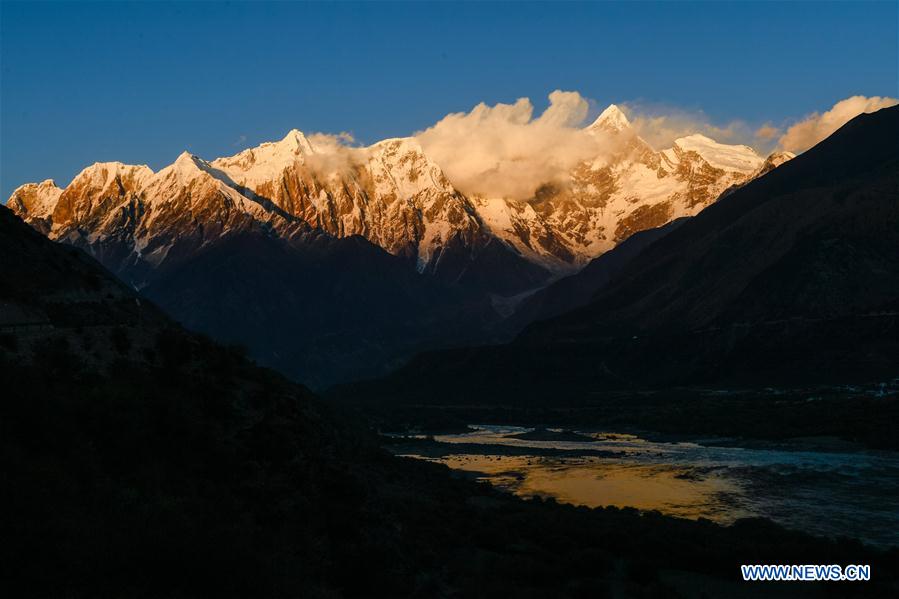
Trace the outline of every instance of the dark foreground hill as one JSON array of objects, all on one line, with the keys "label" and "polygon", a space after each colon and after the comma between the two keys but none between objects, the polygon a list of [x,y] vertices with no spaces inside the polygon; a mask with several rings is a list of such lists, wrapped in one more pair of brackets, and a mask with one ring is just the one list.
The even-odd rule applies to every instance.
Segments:
[{"label": "dark foreground hill", "polygon": [[444,467],[388,456],[361,427],[324,407],[307,390],[249,362],[238,352],[186,332],[76,249],[50,242],[0,208],[0,381],[0,466],[4,512],[0,521],[0,589],[6,597],[319,597],[364,596],[466,597],[506,595],[576,597],[689,595],[704,587],[739,592],[739,563],[872,563],[876,581],[861,586],[805,586],[810,592],[866,592],[883,595],[895,591],[899,559],[849,541],[830,542],[787,531],[765,522],[747,521],[728,528],[624,510],[595,510],[511,498],[480,485],[451,478]]}]

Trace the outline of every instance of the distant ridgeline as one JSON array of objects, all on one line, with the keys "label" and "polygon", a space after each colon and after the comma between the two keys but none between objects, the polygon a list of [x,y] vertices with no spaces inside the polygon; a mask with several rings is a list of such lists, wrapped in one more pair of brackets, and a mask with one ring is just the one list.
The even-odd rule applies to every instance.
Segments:
[{"label": "distant ridgeline", "polygon": [[243,344],[258,361],[315,387],[384,374],[421,350],[507,339],[529,321],[524,317],[502,322],[526,293],[574,272],[634,234],[698,212],[720,197],[793,157],[779,152],[765,159],[746,146],[723,145],[699,134],[684,137],[658,152],[638,136],[622,112],[613,104],[579,135],[597,147],[597,156],[583,161],[560,181],[547,182],[526,198],[490,197],[460,191],[416,138],[388,139],[363,149],[337,146],[293,130],[284,139],[209,162],[185,152],[172,164],[154,173],[147,167],[112,162],[89,165],[63,190],[50,180],[20,186],[9,199],[8,207],[47,237],[81,247],[128,284],[140,289],[184,325],[226,342]]}]

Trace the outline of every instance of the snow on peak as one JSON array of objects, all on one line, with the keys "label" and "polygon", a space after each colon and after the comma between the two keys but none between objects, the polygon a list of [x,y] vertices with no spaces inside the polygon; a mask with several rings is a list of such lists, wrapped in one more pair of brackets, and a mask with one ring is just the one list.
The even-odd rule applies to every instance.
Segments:
[{"label": "snow on peak", "polygon": [[260,215],[265,211],[255,200],[245,195],[228,173],[203,159],[184,150],[178,157],[174,163],[160,170],[143,189],[148,205],[158,206],[178,200],[185,188],[191,189],[190,202],[201,203],[218,194],[226,197],[240,210]]},{"label": "snow on peak", "polygon": [[174,169],[181,174],[193,173],[196,169],[205,170],[204,167],[207,163],[198,157],[185,150],[177,158],[173,164]]},{"label": "snow on peak", "polygon": [[370,150],[378,152],[393,151],[410,151],[424,154],[424,151],[419,141],[416,137],[399,137],[395,138],[389,138],[376,142],[369,147]]},{"label": "snow on peak", "polygon": [[311,154],[316,151],[304,133],[296,129],[292,129],[282,140],[275,145],[279,146],[283,149],[291,150],[294,154],[298,153]]},{"label": "snow on peak", "polygon": [[630,128],[631,124],[621,109],[616,104],[610,104],[587,129],[592,129],[601,128],[612,131],[622,131]]},{"label": "snow on peak", "polygon": [[442,173],[442,169],[437,162],[426,153],[419,140],[415,137],[402,137],[398,138],[390,138],[374,143],[363,150],[370,160],[378,161],[391,168],[403,168],[407,165],[414,163],[421,167],[433,168]]},{"label": "snow on peak", "polygon": [[288,168],[297,163],[305,163],[305,157],[317,153],[316,149],[302,131],[293,128],[284,138],[276,142],[265,142],[255,147],[244,150],[236,155],[218,158],[210,163],[213,167],[219,169],[241,185],[253,188],[261,184],[275,179]]},{"label": "snow on peak", "polygon": [[701,134],[694,134],[675,140],[674,144],[682,150],[695,152],[713,167],[728,171],[734,171],[742,173],[752,173],[764,163],[764,159],[751,148],[744,145],[732,145],[722,144]]},{"label": "snow on peak", "polygon": [[81,170],[74,180],[87,176],[94,177],[99,175],[102,176],[109,172],[115,173],[125,169],[129,166],[117,161],[111,161],[109,162],[96,162],[88,166]]},{"label": "snow on peak", "polygon": [[439,165],[426,154],[418,139],[414,137],[384,139],[365,149],[369,167],[375,178],[379,182],[376,186],[376,192],[381,195],[395,195],[401,197],[410,197],[424,190],[444,192],[453,192],[454,190]]},{"label": "snow on peak", "polygon": [[46,218],[52,213],[63,190],[58,187],[52,179],[47,179],[39,183],[25,183],[14,190],[7,203],[7,207],[21,215],[33,218]]},{"label": "snow on peak", "polygon": [[99,190],[104,190],[118,178],[131,178],[140,184],[147,180],[153,175],[153,171],[146,165],[131,165],[116,161],[97,162],[85,168],[73,179],[72,184],[88,185]]},{"label": "snow on peak", "polygon": [[207,176],[216,177],[217,171],[210,163],[187,151],[183,151],[172,164],[160,170],[152,179],[148,186],[158,186],[164,181],[176,181],[182,184],[200,178]]}]

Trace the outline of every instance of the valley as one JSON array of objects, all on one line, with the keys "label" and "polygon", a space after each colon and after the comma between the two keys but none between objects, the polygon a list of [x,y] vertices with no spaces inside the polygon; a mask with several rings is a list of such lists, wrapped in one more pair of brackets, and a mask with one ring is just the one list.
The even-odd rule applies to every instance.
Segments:
[{"label": "valley", "polygon": [[897,2],[75,2],[0,2],[0,546],[0,597],[31,599],[545,599],[899,598],[899,35]]},{"label": "valley", "polygon": [[172,164],[154,173],[149,167],[112,162],[95,163],[81,171],[63,190],[50,180],[19,186],[6,205],[49,238],[80,247],[189,328],[247,348],[253,358],[317,389],[387,374],[423,351],[509,339],[535,316],[526,309],[507,319],[509,307],[556,279],[574,273],[633,234],[701,211],[721,194],[760,176],[793,156],[781,152],[766,160],[749,147],[720,144],[699,134],[678,139],[671,148],[658,152],[641,139],[618,106],[611,105],[585,128],[573,130],[572,142],[584,158],[552,184],[544,185],[525,198],[493,197],[459,191],[417,137],[389,139],[364,147],[346,145],[339,139],[292,130],[282,139],[209,161],[184,151]]}]

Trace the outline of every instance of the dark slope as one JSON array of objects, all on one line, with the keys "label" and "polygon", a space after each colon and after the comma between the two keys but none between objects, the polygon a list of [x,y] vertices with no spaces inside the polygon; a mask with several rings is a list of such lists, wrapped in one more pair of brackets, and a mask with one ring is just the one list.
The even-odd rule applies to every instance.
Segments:
[{"label": "dark slope", "polygon": [[896,590],[897,555],[874,552],[851,541],[829,542],[786,531],[763,521],[747,521],[728,528],[624,510],[592,510],[510,498],[481,485],[451,479],[442,467],[387,456],[360,427],[330,412],[303,388],[249,363],[239,354],[184,331],[115,280],[79,250],[51,243],[0,207],[0,301],[30,308],[31,314],[6,310],[0,335],[0,492],[5,506],[0,521],[0,593],[7,597],[487,597],[500,595],[572,597],[617,596],[680,596],[659,573],[677,569],[691,594],[707,583],[727,593],[740,590],[739,563],[870,563],[877,577],[865,586],[809,587],[809,593],[890,595]]},{"label": "dark slope", "polygon": [[523,300],[516,308],[513,314],[500,325],[504,336],[514,336],[531,323],[552,318],[574,310],[588,304],[599,290],[606,285],[645,248],[683,223],[685,219],[678,219],[660,227],[637,232],[611,250],[593,260],[577,273],[559,280]]},{"label": "dark slope", "polygon": [[493,237],[485,244],[474,252],[470,248],[450,246],[443,250],[435,262],[438,271],[433,274],[448,285],[481,296],[492,293],[507,296],[522,292],[543,285],[552,276],[548,270],[526,259],[504,242]]},{"label": "dark slope", "polygon": [[78,249],[65,247],[50,243],[38,232],[29,228],[4,207],[0,212],[2,231],[0,238],[0,250],[2,274],[0,278],[0,327],[12,330],[40,329],[51,326],[67,326],[71,321],[83,325],[110,325],[134,323],[143,320],[159,324],[167,319],[149,303],[141,305],[135,293]]},{"label": "dark slope", "polygon": [[226,237],[180,260],[176,266],[158,272],[143,292],[186,327],[207,334],[220,341],[245,345],[256,360],[312,387],[322,387],[339,380],[352,380],[381,375],[424,348],[443,347],[469,341],[493,312],[486,298],[458,287],[448,287],[433,277],[420,275],[406,263],[359,237],[336,239],[323,236],[293,244],[262,232],[250,231]]},{"label": "dark slope", "polygon": [[643,250],[583,308],[529,327],[510,345],[424,354],[388,379],[340,392],[350,398],[361,388],[366,399],[374,397],[413,403],[536,403],[544,405],[583,401],[597,391],[671,388],[678,385],[756,386],[889,381],[899,374],[899,325],[895,308],[899,299],[899,116],[899,107],[857,117],[815,148],[722,199]]}]

